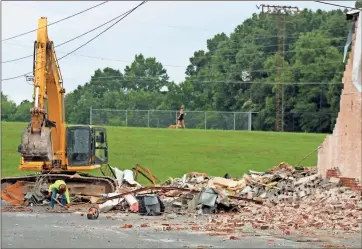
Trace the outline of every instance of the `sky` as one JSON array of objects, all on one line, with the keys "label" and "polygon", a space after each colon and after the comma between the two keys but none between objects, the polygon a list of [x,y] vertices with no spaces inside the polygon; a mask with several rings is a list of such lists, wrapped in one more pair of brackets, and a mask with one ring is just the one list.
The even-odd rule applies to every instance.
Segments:
[{"label": "sky", "polygon": [[[171,80],[178,82],[184,80],[186,67],[189,63],[189,59],[195,51],[206,48],[206,41],[222,31],[228,35],[233,32],[235,28],[254,13],[261,12],[256,6],[261,4],[290,5],[302,8],[329,10],[338,9],[337,7],[310,1],[176,1],[149,1],[112,28],[73,54],[59,61],[61,71],[66,92],[71,92],[79,85],[83,85],[89,81],[95,70],[110,67],[121,71],[134,60],[135,55],[141,53],[146,57],[154,57],[164,65]],[[100,3],[95,1],[25,1],[1,1],[1,40],[37,28],[38,18],[47,16],[49,24]],[[56,45],[79,35],[117,16],[139,4],[137,1],[109,1],[109,2],[82,14],[48,27],[49,37]],[[26,35],[2,42],[1,51],[2,62],[33,54],[33,44],[36,38],[36,31]],[[22,77],[17,79],[2,82],[2,92],[18,104],[25,99],[31,100],[33,92],[33,86]],[[2,63],[1,78],[3,79],[24,74],[32,71],[32,57],[9,63]],[[102,28],[56,49],[58,58],[71,51],[102,31],[106,27]],[[354,7],[354,1],[326,1],[350,7]]]}]

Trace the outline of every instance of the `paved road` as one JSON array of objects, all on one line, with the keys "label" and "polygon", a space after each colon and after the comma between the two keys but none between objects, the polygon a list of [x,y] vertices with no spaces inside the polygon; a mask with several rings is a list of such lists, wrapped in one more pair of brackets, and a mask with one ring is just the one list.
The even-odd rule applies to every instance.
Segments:
[{"label": "paved road", "polygon": [[[87,220],[85,216],[77,214],[21,213],[3,212],[1,216],[2,220],[1,244],[2,248],[118,248],[179,248],[184,247],[191,248],[195,248],[199,246],[219,248],[264,248],[269,247],[300,248],[319,248],[327,242],[298,242],[292,239],[288,239],[278,238],[264,234],[257,234],[243,235],[240,240],[230,240],[229,238],[212,236],[198,233],[194,231],[163,231],[157,230],[159,224],[167,222],[158,217],[153,217],[127,216],[123,215],[116,218],[111,218],[105,215],[101,215],[98,220]],[[347,244],[360,247],[360,237],[352,243],[349,239]],[[126,229],[120,227],[125,224],[133,224],[133,228]],[[179,217],[166,223],[180,223]],[[149,224],[151,227],[139,227],[145,223]],[[340,244],[344,241],[338,241]]]}]

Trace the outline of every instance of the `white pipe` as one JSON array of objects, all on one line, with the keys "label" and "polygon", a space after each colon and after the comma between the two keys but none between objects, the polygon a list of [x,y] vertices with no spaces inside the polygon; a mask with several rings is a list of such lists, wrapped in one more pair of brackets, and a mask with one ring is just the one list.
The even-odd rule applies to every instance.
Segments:
[{"label": "white pipe", "polygon": [[39,87],[36,87],[35,92],[35,106],[37,109],[38,105],[38,101],[39,91]]},{"label": "white pipe", "polygon": [[130,208],[131,211],[134,212],[138,212],[139,210],[139,205],[137,200],[133,195],[129,194],[127,195],[125,195],[124,198],[128,204]]},{"label": "white pipe", "polygon": [[[105,201],[107,202],[98,205],[99,211],[99,212],[104,213],[109,211],[115,206],[122,202],[124,199],[125,198],[121,197],[116,199]],[[118,193],[110,193],[105,196],[107,197],[112,197],[120,194]]]}]

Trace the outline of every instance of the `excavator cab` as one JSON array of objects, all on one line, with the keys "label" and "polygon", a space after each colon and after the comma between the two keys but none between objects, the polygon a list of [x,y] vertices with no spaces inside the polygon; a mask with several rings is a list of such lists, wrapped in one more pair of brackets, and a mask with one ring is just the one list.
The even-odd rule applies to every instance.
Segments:
[{"label": "excavator cab", "polygon": [[68,166],[73,166],[77,167],[81,166],[100,165],[108,163],[108,149],[107,142],[106,129],[101,127],[79,126],[71,126],[67,128],[66,134],[67,138],[67,152]]}]

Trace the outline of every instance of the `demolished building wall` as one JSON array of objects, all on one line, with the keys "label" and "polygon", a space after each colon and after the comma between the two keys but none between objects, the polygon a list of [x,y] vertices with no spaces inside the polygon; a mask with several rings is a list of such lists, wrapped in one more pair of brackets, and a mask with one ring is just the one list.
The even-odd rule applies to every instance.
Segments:
[{"label": "demolished building wall", "polygon": [[324,177],[328,177],[328,171],[332,170],[336,170],[341,177],[352,178],[361,182],[362,166],[362,110],[361,105],[362,93],[360,88],[361,84],[361,32],[362,24],[361,26],[362,11],[353,14],[354,22],[354,32],[352,38],[352,46],[348,61],[346,65],[342,81],[344,86],[341,94],[340,105],[340,109],[332,135],[328,135],[318,150],[318,172]]}]

